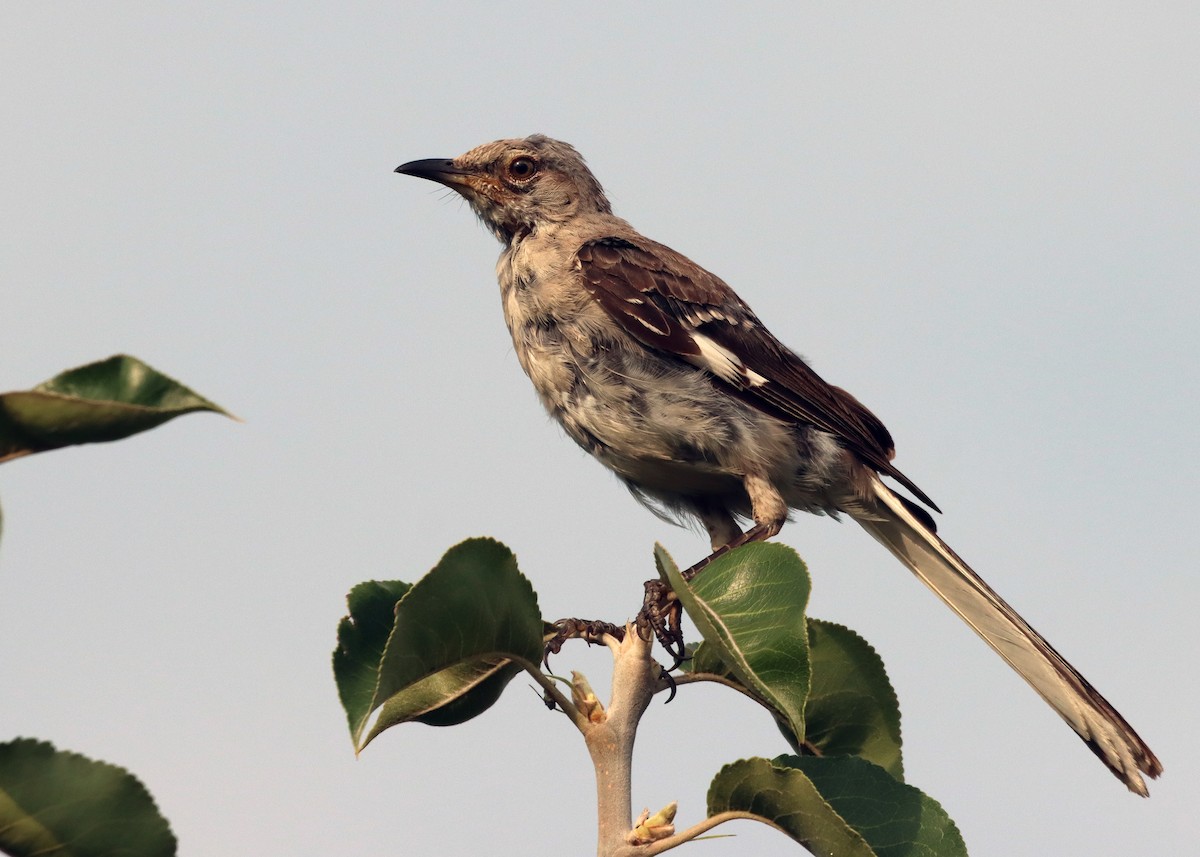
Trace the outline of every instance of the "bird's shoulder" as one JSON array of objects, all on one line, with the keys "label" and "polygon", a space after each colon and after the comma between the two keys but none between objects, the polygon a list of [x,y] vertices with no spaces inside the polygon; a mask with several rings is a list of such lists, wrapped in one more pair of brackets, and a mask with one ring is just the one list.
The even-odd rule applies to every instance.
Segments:
[{"label": "bird's shoulder", "polygon": [[724,309],[734,313],[738,322],[754,317],[749,308],[722,279],[672,248],[645,237],[618,221],[616,226],[602,234],[589,236],[581,240],[575,254],[576,265],[587,283],[594,288],[610,287],[622,291],[635,290],[647,295],[657,295],[696,309]]}]

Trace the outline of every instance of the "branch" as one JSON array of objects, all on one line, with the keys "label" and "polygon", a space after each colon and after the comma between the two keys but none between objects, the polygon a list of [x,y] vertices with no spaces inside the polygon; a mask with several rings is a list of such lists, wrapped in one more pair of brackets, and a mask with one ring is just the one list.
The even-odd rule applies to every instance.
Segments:
[{"label": "branch", "polygon": [[653,857],[693,839],[725,822],[740,819],[745,819],[767,824],[786,834],[782,829],[767,819],[749,812],[739,811],[725,811],[705,819],[687,830],[638,849],[616,854],[612,857]]},{"label": "branch", "polygon": [[642,639],[633,626],[627,626],[623,641],[614,646],[614,667],[609,708],[597,722],[587,722],[581,729],[595,768],[598,806],[598,855],[602,857],[638,853],[630,851],[626,838],[632,827],[631,794],[632,753],[638,724],[658,685],[657,664],[650,658],[651,642]]},{"label": "branch", "polygon": [[535,665],[523,663],[526,672],[542,687],[543,691],[586,737],[586,727],[590,725],[587,718],[571,700],[561,692],[555,679],[545,674]]}]

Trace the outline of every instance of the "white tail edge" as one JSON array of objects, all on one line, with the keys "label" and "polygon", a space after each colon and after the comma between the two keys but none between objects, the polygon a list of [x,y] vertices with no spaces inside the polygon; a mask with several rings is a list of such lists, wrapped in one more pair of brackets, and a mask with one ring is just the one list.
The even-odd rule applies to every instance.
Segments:
[{"label": "white tail edge", "polygon": [[890,551],[953,610],[1046,700],[1120,780],[1138,795],[1149,795],[1142,774],[1155,778],[1163,771],[1158,759],[1127,722],[1062,656],[943,542],[906,502],[874,476],[872,487],[878,502],[875,508],[854,519]]}]

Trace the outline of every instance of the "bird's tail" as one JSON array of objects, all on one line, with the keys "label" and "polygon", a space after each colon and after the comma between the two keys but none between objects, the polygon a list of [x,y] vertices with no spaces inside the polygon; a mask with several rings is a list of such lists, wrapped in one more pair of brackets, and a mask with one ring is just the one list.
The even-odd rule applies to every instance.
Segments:
[{"label": "bird's tail", "polygon": [[855,514],[856,521],[900,560],[966,622],[1048,702],[1116,776],[1133,791],[1143,796],[1149,795],[1141,773],[1154,779],[1163,769],[1155,755],[1119,713],[1064,658],[938,537],[928,516],[888,488],[876,476],[871,479],[876,501],[865,514]]}]

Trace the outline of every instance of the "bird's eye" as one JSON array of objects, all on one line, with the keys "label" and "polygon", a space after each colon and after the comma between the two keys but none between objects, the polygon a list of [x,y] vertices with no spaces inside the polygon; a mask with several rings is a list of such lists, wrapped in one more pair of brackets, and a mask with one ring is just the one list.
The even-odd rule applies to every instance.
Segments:
[{"label": "bird's eye", "polygon": [[508,175],[515,180],[522,181],[531,178],[537,171],[537,164],[533,159],[525,156],[521,156],[513,159],[508,165],[507,168]]}]

